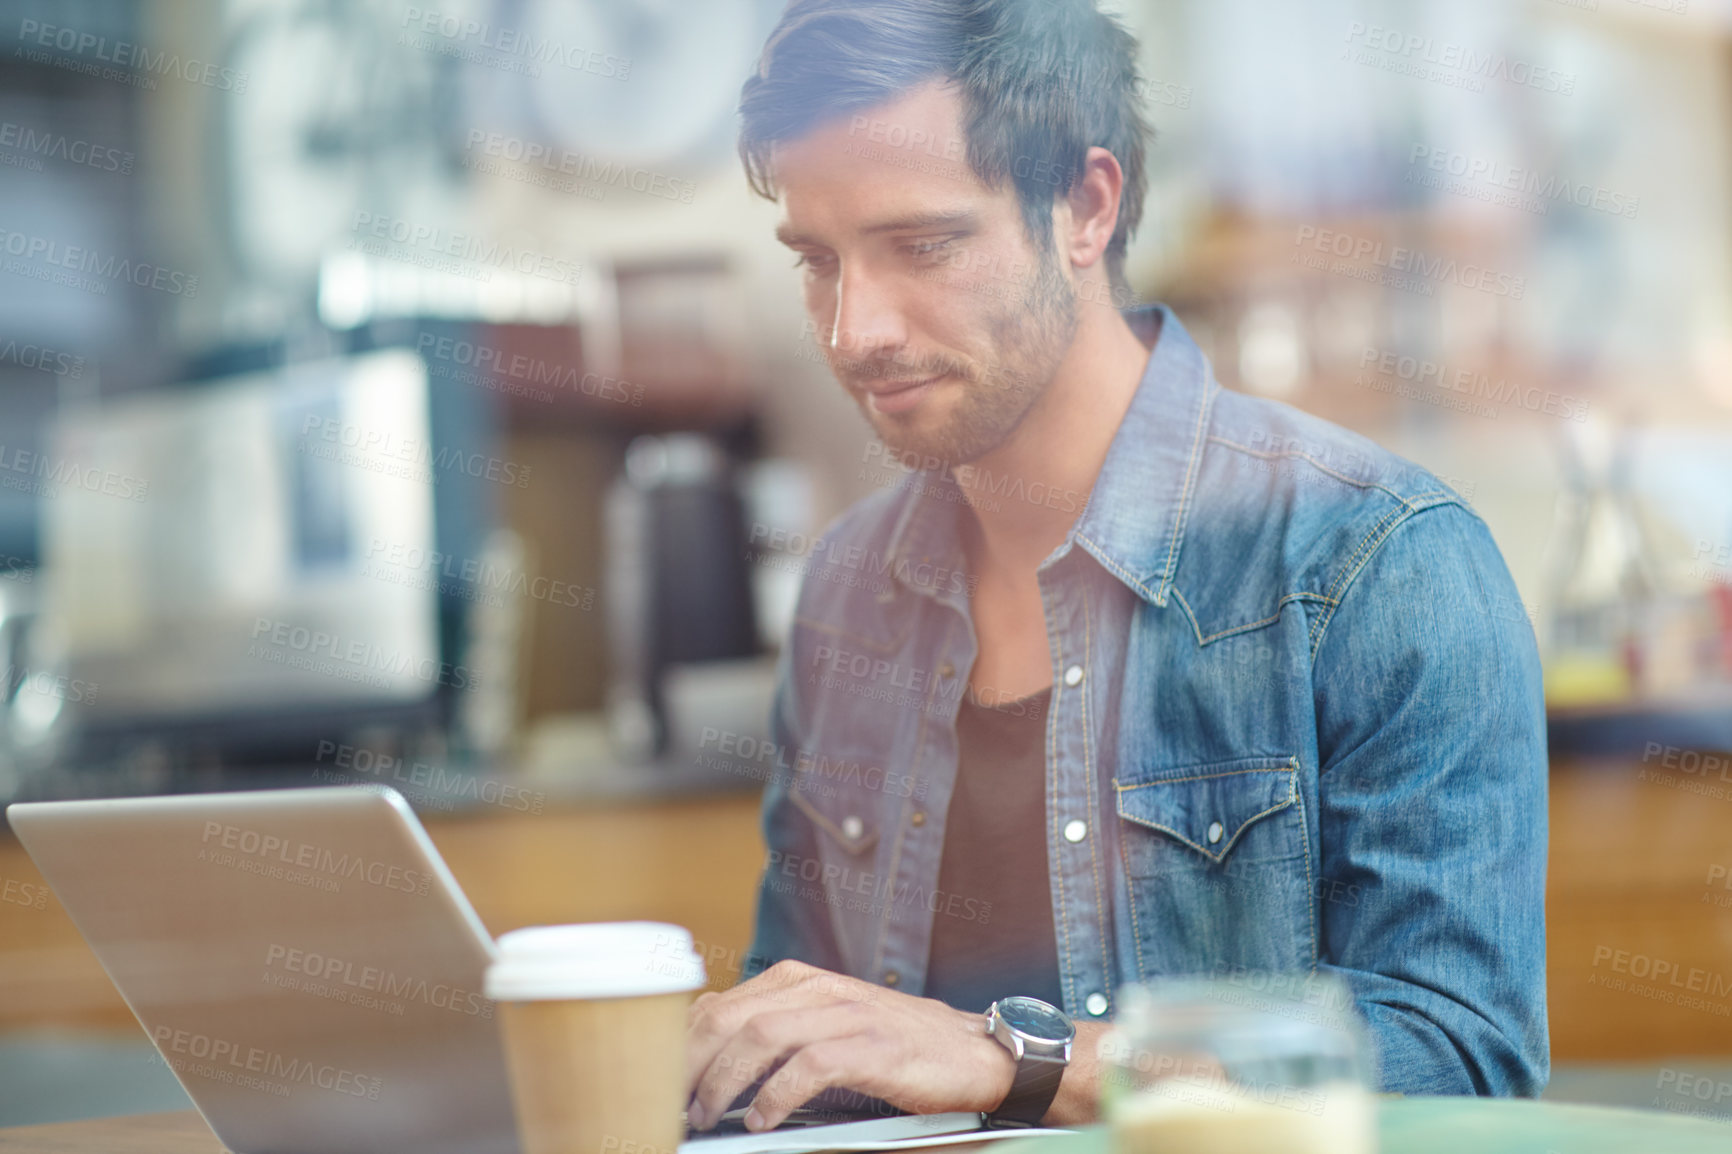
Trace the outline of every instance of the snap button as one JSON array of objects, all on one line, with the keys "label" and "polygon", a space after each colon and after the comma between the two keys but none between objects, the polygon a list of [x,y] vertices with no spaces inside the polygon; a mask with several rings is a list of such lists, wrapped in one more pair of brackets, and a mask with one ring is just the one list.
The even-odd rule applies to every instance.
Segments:
[{"label": "snap button", "polygon": [[911,824],[916,827],[920,827],[925,824],[926,818],[924,811],[917,810],[913,812],[910,818]]},{"label": "snap button", "polygon": [[939,676],[943,678],[949,678],[954,676],[956,671],[954,665],[948,661],[942,661],[938,669]]},{"label": "snap button", "polygon": [[1097,991],[1088,995],[1085,1001],[1085,1009],[1092,1016],[1099,1017],[1105,1014],[1108,1008],[1108,1001],[1104,994]]},{"label": "snap button", "polygon": [[1070,687],[1077,687],[1084,680],[1084,672],[1081,666],[1073,664],[1065,670],[1063,677],[1066,685]]},{"label": "snap button", "polygon": [[897,971],[893,970],[889,970],[884,974],[883,981],[885,985],[893,987],[899,984],[900,977]]},{"label": "snap button", "polygon": [[1074,843],[1082,842],[1087,837],[1088,827],[1085,821],[1078,819],[1073,819],[1064,826],[1063,834],[1067,841]]},{"label": "snap button", "polygon": [[1224,827],[1220,822],[1216,821],[1209,826],[1207,833],[1208,841],[1212,844],[1219,843],[1224,834]]},{"label": "snap button", "polygon": [[858,840],[864,834],[864,824],[861,818],[855,815],[848,815],[843,821],[841,826],[844,836],[849,840]]}]

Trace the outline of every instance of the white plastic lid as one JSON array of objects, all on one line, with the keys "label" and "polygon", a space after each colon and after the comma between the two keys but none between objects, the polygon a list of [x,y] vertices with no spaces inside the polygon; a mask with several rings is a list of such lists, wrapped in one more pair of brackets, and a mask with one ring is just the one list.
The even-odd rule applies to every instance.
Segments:
[{"label": "white plastic lid", "polygon": [[706,980],[704,965],[694,949],[691,934],[681,926],[651,922],[624,922],[534,927],[509,932],[498,939],[495,960],[487,970],[483,992],[493,1000],[512,1001],[634,997],[701,989]]}]

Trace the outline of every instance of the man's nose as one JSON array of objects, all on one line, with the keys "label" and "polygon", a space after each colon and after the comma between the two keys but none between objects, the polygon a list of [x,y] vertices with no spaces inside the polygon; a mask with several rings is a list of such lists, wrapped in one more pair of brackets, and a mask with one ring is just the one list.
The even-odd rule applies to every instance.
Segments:
[{"label": "man's nose", "polygon": [[831,349],[844,355],[862,359],[878,359],[892,357],[903,349],[907,340],[907,330],[894,293],[884,284],[857,266],[852,270],[845,268],[838,280],[836,308],[830,335]]}]

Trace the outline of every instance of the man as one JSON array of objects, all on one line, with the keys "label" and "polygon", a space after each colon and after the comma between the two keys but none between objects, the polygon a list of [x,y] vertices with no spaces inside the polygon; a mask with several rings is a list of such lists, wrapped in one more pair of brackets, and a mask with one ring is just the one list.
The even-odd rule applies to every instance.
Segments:
[{"label": "man", "polygon": [[[1191,339],[1166,309],[1119,311],[1126,240],[1140,219],[1145,139],[1131,37],[1085,0],[793,0],[743,90],[741,150],[755,188],[784,206],[778,234],[803,267],[805,302],[834,372],[895,458],[921,464],[916,481],[871,496],[833,525],[806,584],[781,671],[774,739],[798,768],[766,791],[769,854],[748,981],[693,1005],[689,1050],[693,1124],[708,1126],[762,1075],[747,1126],[770,1127],[822,1088],[844,1087],[913,1111],[980,1110],[1017,1122],[1078,1123],[1095,1115],[1098,1045],[1122,984],[1180,974],[1319,973],[1344,981],[1374,1043],[1380,1088],[1413,1093],[1537,1094],[1549,1075],[1544,989],[1545,746],[1536,643],[1488,530],[1448,487],[1362,438],[1286,407],[1220,390]],[[1070,1029],[1069,1065],[1048,1045]]]}]

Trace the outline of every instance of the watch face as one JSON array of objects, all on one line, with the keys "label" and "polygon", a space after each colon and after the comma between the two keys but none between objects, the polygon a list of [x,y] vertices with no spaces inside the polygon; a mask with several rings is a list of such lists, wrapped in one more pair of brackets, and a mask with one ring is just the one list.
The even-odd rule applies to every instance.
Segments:
[{"label": "watch face", "polygon": [[1043,1042],[1062,1043],[1074,1038],[1075,1028],[1069,1018],[1058,1009],[1040,1000],[1026,997],[1010,997],[999,1001],[997,1005],[1000,1018],[1018,1032]]}]

